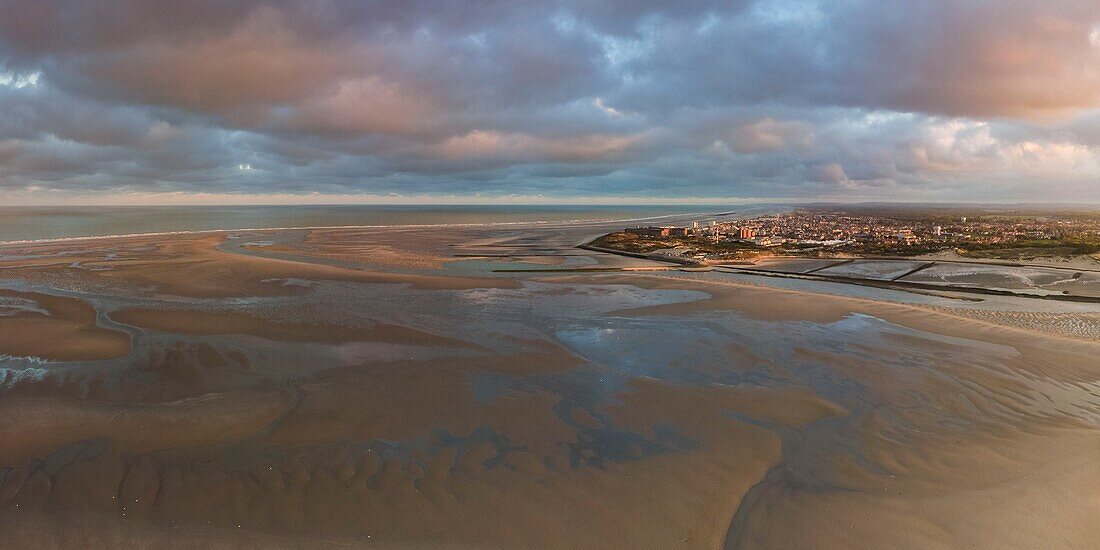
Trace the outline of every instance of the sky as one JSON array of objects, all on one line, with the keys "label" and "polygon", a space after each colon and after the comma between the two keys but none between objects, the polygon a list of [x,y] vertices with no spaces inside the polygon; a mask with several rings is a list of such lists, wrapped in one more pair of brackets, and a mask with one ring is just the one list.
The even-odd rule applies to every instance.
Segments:
[{"label": "sky", "polygon": [[1100,3],[1096,0],[724,0],[467,0],[0,0],[0,204],[395,202],[656,203],[832,200],[854,201],[1100,202]]}]

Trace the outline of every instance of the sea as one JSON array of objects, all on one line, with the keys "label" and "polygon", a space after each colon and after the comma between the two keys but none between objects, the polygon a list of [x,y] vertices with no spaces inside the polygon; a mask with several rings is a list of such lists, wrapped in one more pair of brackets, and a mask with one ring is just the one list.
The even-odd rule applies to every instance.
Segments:
[{"label": "sea", "polygon": [[47,240],[99,236],[247,229],[370,226],[521,224],[526,223],[573,223],[607,221],[659,222],[663,218],[738,212],[768,211],[769,207],[760,205],[590,206],[562,205],[296,205],[292,206],[170,206],[0,207],[0,242]]}]

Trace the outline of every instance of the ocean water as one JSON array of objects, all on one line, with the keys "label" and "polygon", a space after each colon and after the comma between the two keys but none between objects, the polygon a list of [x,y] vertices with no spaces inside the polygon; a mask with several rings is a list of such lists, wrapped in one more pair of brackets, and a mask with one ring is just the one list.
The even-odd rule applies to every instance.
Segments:
[{"label": "ocean water", "polygon": [[0,207],[0,242],[144,233],[200,231],[222,229],[286,228],[303,227],[486,224],[635,220],[700,213],[715,213],[748,210],[759,206],[706,205],[702,206],[591,206],[513,205],[352,205],[330,206],[309,205],[305,206],[128,206],[92,207]]}]

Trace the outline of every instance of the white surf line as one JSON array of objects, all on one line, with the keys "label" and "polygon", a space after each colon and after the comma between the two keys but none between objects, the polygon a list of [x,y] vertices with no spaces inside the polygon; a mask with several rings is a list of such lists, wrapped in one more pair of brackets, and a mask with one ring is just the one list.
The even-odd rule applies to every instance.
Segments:
[{"label": "white surf line", "polygon": [[425,224],[386,224],[364,225],[273,227],[257,228],[231,228],[153,232],[35,239],[0,241],[0,246],[36,244],[48,244],[81,241],[129,238],[186,235],[196,235],[218,233],[302,230],[357,229],[425,228],[486,227],[513,226],[568,226],[590,224],[619,223],[645,221],[679,217],[687,217],[707,215],[719,215],[715,213],[684,213],[647,217],[603,220],[599,219],[553,221],[547,220],[504,222]]},{"label": "white surf line", "polygon": [[[36,356],[22,356],[7,354],[0,354],[0,362],[8,362],[15,361],[28,363],[38,365],[47,365],[54,364],[54,361]],[[0,368],[0,371],[7,369]]]}]

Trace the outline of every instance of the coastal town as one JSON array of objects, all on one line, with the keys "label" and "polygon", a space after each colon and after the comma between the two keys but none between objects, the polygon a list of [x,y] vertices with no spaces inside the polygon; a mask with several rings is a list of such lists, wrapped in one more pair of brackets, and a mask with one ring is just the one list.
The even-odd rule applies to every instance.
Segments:
[{"label": "coastal town", "polygon": [[824,256],[912,256],[948,251],[975,258],[1024,259],[1029,257],[1084,256],[1100,253],[1100,218],[1094,215],[1069,213],[985,212],[966,213],[931,211],[881,212],[798,209],[790,212],[732,221],[702,220],[679,226],[632,226],[593,241],[592,246],[635,253],[655,253],[703,262],[750,259],[763,256],[784,255]]}]

